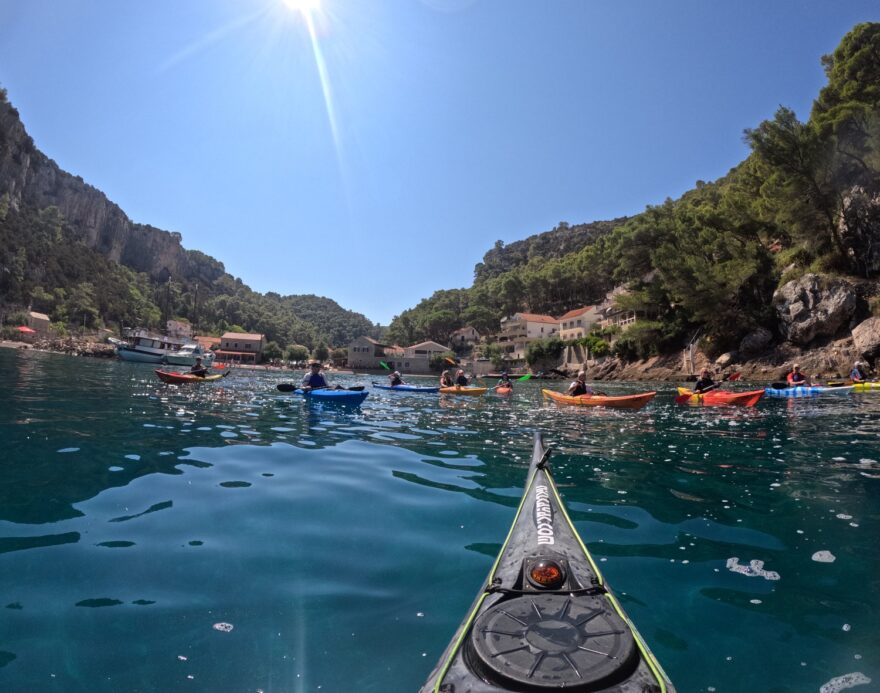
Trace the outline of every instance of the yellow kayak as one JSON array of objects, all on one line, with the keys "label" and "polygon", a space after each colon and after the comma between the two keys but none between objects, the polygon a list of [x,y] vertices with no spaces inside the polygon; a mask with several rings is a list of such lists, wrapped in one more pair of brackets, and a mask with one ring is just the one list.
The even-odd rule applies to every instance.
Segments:
[{"label": "yellow kayak", "polygon": [[487,388],[454,386],[452,387],[440,387],[440,394],[447,394],[469,396],[481,396],[487,392]]},{"label": "yellow kayak", "polygon": [[880,392],[880,382],[864,382],[860,383],[853,383],[852,388],[854,392],[859,392],[876,391]]}]

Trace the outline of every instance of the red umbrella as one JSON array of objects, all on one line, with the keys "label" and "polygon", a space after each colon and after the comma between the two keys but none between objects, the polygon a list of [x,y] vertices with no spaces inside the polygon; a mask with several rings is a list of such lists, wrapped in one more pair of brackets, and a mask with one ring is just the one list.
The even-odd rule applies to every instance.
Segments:
[{"label": "red umbrella", "polygon": [[29,327],[25,326],[20,326],[16,328],[20,333],[26,333],[31,334],[36,332],[35,330]]}]

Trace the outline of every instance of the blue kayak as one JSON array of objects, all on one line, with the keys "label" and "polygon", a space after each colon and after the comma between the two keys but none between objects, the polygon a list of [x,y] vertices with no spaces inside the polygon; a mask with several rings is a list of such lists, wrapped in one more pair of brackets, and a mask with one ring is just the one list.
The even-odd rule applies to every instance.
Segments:
[{"label": "blue kayak", "polygon": [[359,404],[365,400],[369,393],[365,391],[337,390],[329,389],[320,389],[308,391],[304,391],[300,389],[295,389],[294,394],[302,395],[310,400],[343,404]]},{"label": "blue kayak", "polygon": [[393,386],[389,385],[384,385],[374,382],[372,384],[374,388],[379,389],[405,392],[428,393],[435,393],[439,392],[440,387],[420,386],[405,384]]},{"label": "blue kayak", "polygon": [[826,394],[847,394],[853,390],[853,386],[828,387],[822,386],[795,386],[797,387],[779,388],[768,387],[764,389],[768,396],[775,397],[786,397],[790,398],[811,397]]}]

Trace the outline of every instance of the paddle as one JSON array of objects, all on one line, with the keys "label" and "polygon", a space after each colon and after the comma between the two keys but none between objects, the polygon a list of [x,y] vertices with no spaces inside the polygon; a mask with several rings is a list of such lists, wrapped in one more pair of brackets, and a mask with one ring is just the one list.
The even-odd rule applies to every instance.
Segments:
[{"label": "paddle", "polygon": [[732,382],[739,380],[741,376],[741,372],[736,372],[729,374],[729,375],[726,379],[727,381]]},{"label": "paddle", "polygon": [[459,365],[458,361],[453,359],[449,357],[444,357],[444,361],[448,364],[453,366],[457,366]]},{"label": "paddle", "polygon": [[350,391],[363,391],[366,387],[364,385],[339,388],[333,388],[329,386],[309,387],[305,387],[290,383],[281,383],[276,386],[276,389],[282,392],[293,392],[297,390],[301,390],[305,392],[310,391],[329,389],[340,389]]},{"label": "paddle", "polygon": [[526,381],[532,378],[533,374],[530,373],[518,378],[517,377],[517,382],[521,382]]},{"label": "paddle", "polygon": [[720,383],[716,383],[711,386],[705,389],[700,392],[692,391],[688,394],[683,394],[675,396],[675,402],[678,404],[683,404],[688,403],[691,397],[695,395],[701,395],[716,389],[720,387]]},{"label": "paddle", "polygon": [[387,370],[391,370],[390,366],[386,363],[383,361],[381,361],[379,362],[382,367]]}]

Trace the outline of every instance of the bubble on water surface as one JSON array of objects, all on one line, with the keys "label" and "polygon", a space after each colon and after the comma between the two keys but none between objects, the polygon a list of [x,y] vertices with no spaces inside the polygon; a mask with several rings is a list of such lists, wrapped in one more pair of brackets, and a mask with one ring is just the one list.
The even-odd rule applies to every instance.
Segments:
[{"label": "bubble on water surface", "polygon": [[126,460],[127,459],[134,461],[138,461],[141,459],[140,455],[134,454],[129,454],[124,456]]},{"label": "bubble on water surface", "polygon": [[216,630],[221,632],[228,633],[232,631],[234,627],[231,623],[220,622],[215,624],[211,627]]},{"label": "bubble on water surface", "polygon": [[812,555],[812,560],[818,562],[826,563],[830,563],[834,562],[837,558],[829,551],[825,550],[821,550],[816,552]]},{"label": "bubble on water surface", "polygon": [[124,471],[123,467],[116,466],[112,466],[108,468],[108,471],[113,472],[117,472]]},{"label": "bubble on water surface", "polygon": [[751,605],[752,604],[758,605],[762,603],[762,600],[758,599],[754,599],[750,600]]},{"label": "bubble on water surface", "polygon": [[59,453],[69,453],[76,452],[80,450],[80,448],[76,447],[71,447],[69,448],[63,448],[56,451]]},{"label": "bubble on water surface", "polygon": [[852,519],[852,516],[844,513],[840,513],[835,516],[839,519],[848,520]]},{"label": "bubble on water surface", "polygon": [[860,672],[853,672],[832,679],[820,687],[820,693],[838,693],[843,690],[871,683],[871,679]]},{"label": "bubble on water surface", "polygon": [[750,561],[749,565],[740,565],[738,557],[732,557],[726,561],[726,567],[733,572],[739,573],[751,577],[759,576],[763,577],[767,580],[779,580],[781,576],[777,572],[764,570],[764,561],[758,559],[754,559]]},{"label": "bubble on water surface", "polygon": [[851,629],[851,625],[849,624],[843,624],[842,629],[845,632],[849,632]]}]

